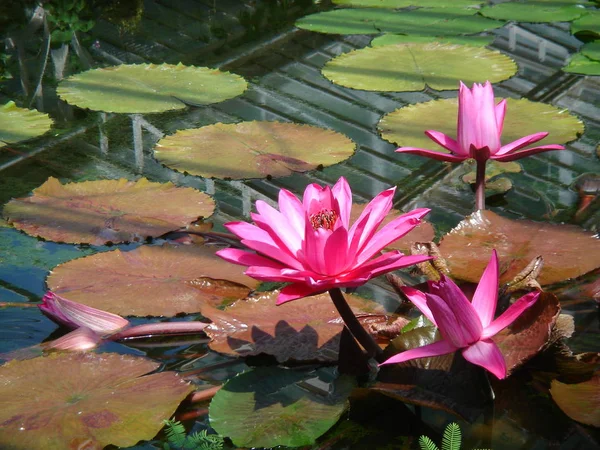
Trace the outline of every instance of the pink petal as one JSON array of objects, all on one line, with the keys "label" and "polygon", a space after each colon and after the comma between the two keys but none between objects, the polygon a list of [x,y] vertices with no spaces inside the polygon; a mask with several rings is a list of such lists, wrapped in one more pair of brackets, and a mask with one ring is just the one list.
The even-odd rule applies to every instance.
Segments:
[{"label": "pink petal", "polygon": [[402,153],[406,153],[415,154],[421,156],[427,157],[441,161],[452,162],[460,162],[466,160],[470,156],[454,155],[437,151],[423,149],[412,147],[402,147],[395,150],[397,152]]},{"label": "pink petal", "polygon": [[504,379],[506,376],[506,364],[504,358],[497,345],[491,340],[487,339],[485,340],[481,340],[465,349],[461,352],[466,360],[474,364],[484,368],[493,374],[499,379]]},{"label": "pink petal", "polygon": [[441,340],[424,346],[422,347],[410,349],[393,356],[382,363],[380,365],[399,363],[414,359],[428,357],[439,356],[451,353],[457,350],[457,348],[447,341]]},{"label": "pink petal", "polygon": [[433,130],[428,130],[424,132],[429,138],[441,146],[445,148],[455,154],[462,156],[467,156],[461,154],[461,148],[456,140],[441,132]]},{"label": "pink petal", "polygon": [[327,240],[325,245],[324,252],[321,257],[325,262],[326,266],[326,270],[325,274],[329,276],[334,276],[339,274],[348,268],[349,263],[351,263],[353,258],[348,258],[348,232],[346,228],[342,226],[333,231]]},{"label": "pink petal", "polygon": [[325,256],[325,249],[328,239],[331,234],[331,231],[321,228],[313,229],[311,224],[308,221],[305,226],[305,238],[303,242],[302,255],[304,267],[321,275],[327,275],[327,264]]},{"label": "pink petal", "polygon": [[255,215],[252,216],[258,226],[269,233],[274,242],[291,256],[293,257],[301,247],[301,244],[304,233],[298,233],[290,222],[290,218],[275,209],[264,201],[258,200],[256,203],[256,208],[260,215],[260,222],[255,219],[259,218]]},{"label": "pink petal", "polygon": [[304,230],[305,212],[302,204],[298,198],[291,192],[285,189],[281,189],[278,198],[279,208],[282,214],[287,218],[288,222],[294,229],[297,235],[303,237]]},{"label": "pink petal", "polygon": [[471,118],[474,122],[467,126],[475,126],[476,139],[475,142],[470,142],[478,148],[488,147],[491,153],[495,154],[501,146],[500,139],[500,133],[497,126],[495,100],[493,90],[491,83],[487,82],[482,88],[476,85],[473,88],[475,95],[474,95],[478,110]]},{"label": "pink petal", "polygon": [[232,263],[245,266],[262,266],[278,270],[282,270],[286,268],[286,266],[278,262],[255,253],[233,248],[228,248],[217,251],[216,255]]},{"label": "pink petal", "polygon": [[503,156],[541,140],[548,136],[549,132],[539,132],[521,138],[501,147],[497,152],[492,152],[493,156]]},{"label": "pink petal", "polygon": [[95,348],[103,340],[101,336],[89,328],[82,327],[70,332],[55,340],[48,342],[42,344],[43,348],[47,350],[51,349],[55,350],[72,351],[86,351]]},{"label": "pink petal", "polygon": [[308,271],[301,271],[290,269],[280,269],[269,267],[253,265],[249,267],[245,272],[246,275],[262,281],[283,282],[292,282],[296,283],[299,282],[303,283],[310,277],[316,275],[312,272]]},{"label": "pink petal", "polygon": [[[458,101],[457,139],[458,142],[462,149],[461,153],[464,159],[469,152],[469,148],[471,144],[476,142],[477,136],[475,132],[476,125],[475,120],[478,110],[477,104],[475,102],[473,92],[460,81]],[[476,85],[475,84],[473,88],[474,90]]]},{"label": "pink petal", "polygon": [[332,187],[332,193],[338,205],[340,222],[344,228],[349,229],[350,225],[350,217],[352,205],[352,195],[350,187],[344,177],[340,177],[337,183]]},{"label": "pink petal", "polygon": [[369,279],[390,271],[403,268],[432,259],[430,256],[416,255],[411,255],[407,256],[397,251],[392,251],[384,254],[366,263],[360,265],[346,276],[349,278],[363,276],[368,276]]},{"label": "pink petal", "polygon": [[269,233],[263,229],[255,225],[245,222],[239,221],[234,222],[229,222],[224,225],[227,230],[239,237],[241,239],[245,239],[256,240],[270,243],[272,245],[276,246],[276,244]]},{"label": "pink petal", "polygon": [[491,258],[480,280],[476,290],[473,296],[472,304],[479,317],[481,323],[484,328],[488,326],[494,317],[498,296],[498,280],[499,274],[497,253],[493,249]]},{"label": "pink petal", "polygon": [[502,134],[505,115],[506,113],[506,108],[507,104],[505,99],[503,99],[496,105],[495,110],[496,122],[498,133],[500,136]]},{"label": "pink petal", "polygon": [[314,183],[308,185],[305,190],[303,197],[303,207],[308,217],[323,210],[333,210],[333,197],[329,186],[322,187]]},{"label": "pink petal", "polygon": [[301,298],[327,290],[328,289],[316,290],[307,285],[296,283],[287,286],[282,289],[278,296],[278,299],[276,303],[277,306],[290,301],[297,300]]},{"label": "pink petal", "polygon": [[532,292],[520,298],[514,303],[502,314],[487,326],[484,329],[482,333],[482,338],[489,338],[495,335],[514,322],[522,313],[536,302],[539,296],[540,292]]},{"label": "pink petal", "polygon": [[437,324],[433,315],[431,311],[427,305],[425,293],[411,287],[407,286],[403,286],[400,288],[407,297],[437,328]]},{"label": "pink petal", "polygon": [[246,239],[241,240],[241,242],[245,246],[285,265],[299,270],[303,268],[302,263],[288,253],[287,249],[277,246],[271,245],[265,242]]},{"label": "pink petal", "polygon": [[537,147],[532,148],[523,150],[503,156],[492,156],[491,159],[501,162],[509,162],[539,153],[554,150],[563,150],[566,148],[560,145],[556,145],[552,144],[554,145],[549,145]]}]

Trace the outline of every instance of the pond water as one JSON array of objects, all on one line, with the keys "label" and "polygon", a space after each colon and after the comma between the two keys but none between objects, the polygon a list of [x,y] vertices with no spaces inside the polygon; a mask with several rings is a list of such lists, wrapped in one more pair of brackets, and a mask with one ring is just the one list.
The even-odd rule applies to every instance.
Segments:
[{"label": "pond water", "polygon": [[[88,51],[97,64],[161,62],[217,67],[243,76],[250,84],[244,95],[218,103],[171,112],[138,116],[99,113],[71,107],[56,100],[55,82],[50,76],[34,104],[55,118],[53,130],[40,138],[0,148],[0,205],[28,194],[52,176],[64,182],[140,177],[192,187],[211,194],[219,206],[211,220],[219,231],[225,222],[247,218],[256,199],[275,199],[281,187],[300,194],[308,183],[333,184],[342,174],[350,182],[356,201],[365,202],[391,186],[398,186],[393,207],[406,211],[420,206],[433,209],[427,219],[434,224],[438,239],[473,211],[473,191],[460,179],[466,172],[462,165],[452,165],[412,155],[393,153],[397,146],[382,139],[376,126],[383,115],[405,106],[431,100],[457,97],[457,91],[377,92],[350,89],[330,82],[319,72],[325,63],[338,55],[368,46],[373,35],[328,35],[293,28],[293,20],[312,12],[333,7],[325,2],[277,1],[269,21],[258,20],[253,11],[267,2],[180,0],[149,0],[142,3],[140,24],[126,32],[101,17],[85,36]],[[495,38],[489,48],[502,51],[518,63],[518,74],[493,86],[497,97],[524,98],[566,108],[585,123],[585,132],[564,151],[543,153],[519,161],[523,170],[506,174],[513,188],[488,200],[489,209],[505,217],[574,224],[597,233],[600,226],[600,203],[595,191],[582,192],[582,180],[600,175],[600,78],[562,72],[561,68],[582,45],[569,31],[569,23],[536,24],[511,22],[489,33]],[[152,150],[158,139],[181,129],[252,120],[283,121],[313,125],[338,131],[354,141],[357,150],[349,160],[326,168],[279,178],[238,181],[209,180],[169,170],[154,158]],[[47,289],[45,281],[50,270],[61,263],[116,247],[61,244],[35,239],[3,223],[0,229],[0,304],[5,305],[0,312],[0,354],[27,348],[65,333],[30,304],[39,302]],[[494,415],[492,449],[598,448],[598,430],[576,423],[563,414],[547,396],[536,395],[532,380],[527,380],[527,401],[498,405]],[[329,433],[312,448],[416,448],[415,443],[401,436],[427,433],[437,441],[445,424],[455,418],[439,411],[423,409],[424,427],[411,428],[404,423],[411,415],[401,403],[382,397],[369,418],[355,410],[337,426],[338,431],[348,427],[349,433]],[[162,368],[197,375],[197,384],[219,384],[260,361],[243,362],[209,350],[206,337],[181,339],[147,340],[125,345],[111,343],[100,350],[147,356],[161,362]],[[574,353],[598,351],[600,342],[598,302],[575,293],[562,303],[563,311],[575,319],[575,333],[568,343]],[[485,446],[490,432],[481,417],[473,424],[460,421],[468,446]],[[377,280],[358,292],[392,305],[396,294],[383,280]],[[17,77],[1,83],[0,103],[24,98]],[[29,69],[35,72],[41,39],[36,34],[25,47]],[[209,421],[201,404],[196,429],[206,427]],[[81,63],[73,56],[67,71],[75,71]],[[590,284],[599,277],[596,271],[581,282]],[[141,244],[118,245],[121,250],[133,249]],[[366,437],[350,439],[360,431]],[[554,290],[569,290],[565,283]],[[356,421],[362,428],[350,428]],[[135,134],[139,124],[143,134]],[[149,320],[133,319],[136,324]]]}]

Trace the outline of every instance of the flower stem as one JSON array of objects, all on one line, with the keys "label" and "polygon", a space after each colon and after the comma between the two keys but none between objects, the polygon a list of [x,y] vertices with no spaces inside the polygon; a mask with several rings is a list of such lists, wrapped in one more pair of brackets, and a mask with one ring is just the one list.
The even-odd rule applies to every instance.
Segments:
[{"label": "flower stem", "polygon": [[475,204],[475,211],[481,210],[485,210],[485,176],[486,160],[481,161],[477,159],[476,164],[476,181]]},{"label": "flower stem", "polygon": [[362,326],[350,308],[344,296],[339,288],[334,288],[329,290],[329,294],[335,306],[343,320],[347,328],[353,336],[368,353],[370,357],[375,357],[376,360],[383,354],[382,350],[372,337]]}]

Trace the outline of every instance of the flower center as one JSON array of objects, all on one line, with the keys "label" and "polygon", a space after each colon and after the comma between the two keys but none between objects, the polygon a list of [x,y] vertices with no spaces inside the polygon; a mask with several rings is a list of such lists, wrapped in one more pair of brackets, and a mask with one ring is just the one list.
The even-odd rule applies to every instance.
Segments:
[{"label": "flower center", "polygon": [[337,221],[338,215],[336,211],[324,209],[315,214],[312,214],[309,218],[310,222],[315,230],[319,228],[323,228],[328,230],[332,230],[335,223]]}]

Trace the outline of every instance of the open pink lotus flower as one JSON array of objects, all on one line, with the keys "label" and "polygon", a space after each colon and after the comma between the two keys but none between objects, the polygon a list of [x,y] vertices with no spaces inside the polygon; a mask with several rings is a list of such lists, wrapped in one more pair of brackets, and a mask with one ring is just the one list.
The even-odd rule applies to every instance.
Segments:
[{"label": "open pink lotus flower", "polygon": [[549,132],[540,132],[526,136],[503,146],[501,144],[501,137],[506,109],[506,99],[494,106],[494,94],[492,86],[489,81],[483,85],[475,83],[472,89],[467,88],[461,81],[459,90],[457,136],[456,140],[441,132],[432,130],[425,131],[426,136],[452,153],[448,153],[411,147],[399,147],[396,152],[410,153],[450,162],[458,162],[471,158],[482,162],[491,159],[503,162],[507,162],[545,151],[565,149],[560,145],[548,145],[519,150],[546,137]]},{"label": "open pink lotus flower", "polygon": [[356,287],[381,274],[431,259],[423,256],[406,256],[397,250],[377,256],[383,248],[412,230],[430,209],[416,209],[393,220],[378,231],[379,226],[391,208],[395,188],[388,189],[375,197],[367,206],[354,224],[349,223],[352,204],[352,194],[347,181],[342,177],[332,188],[311,184],[306,187],[302,202],[289,191],[282,189],[279,194],[279,211],[260,200],[255,203],[258,214],[252,214],[255,225],[244,222],[230,222],[224,226],[241,239],[241,243],[257,253],[231,248],[218,251],[218,255],[231,262],[249,267],[244,273],[259,280],[292,283],[283,289],[279,295],[277,305],[337,287]]},{"label": "open pink lotus flower", "polygon": [[429,282],[430,293],[424,293],[409,287],[401,288],[407,297],[419,308],[424,315],[438,327],[443,339],[425,346],[407,350],[392,357],[381,364],[401,363],[413,359],[448,354],[460,349],[465,359],[484,368],[500,379],[506,378],[506,366],[504,358],[498,347],[491,338],[515,321],[523,312],[537,301],[540,292],[532,292],[520,298],[507,309],[504,313],[493,321],[498,297],[498,258],[494,249],[491,259],[480,280],[471,303],[457,285],[450,279],[442,275],[440,282]]}]

